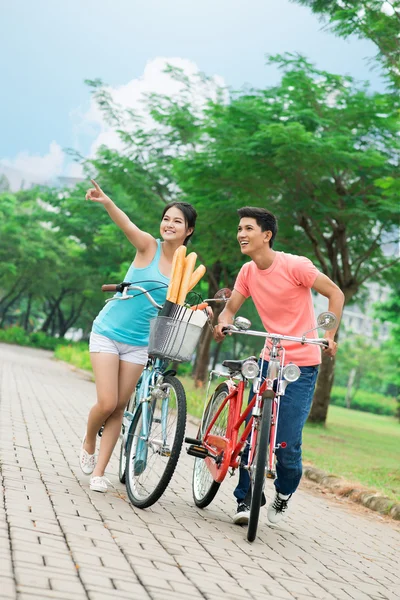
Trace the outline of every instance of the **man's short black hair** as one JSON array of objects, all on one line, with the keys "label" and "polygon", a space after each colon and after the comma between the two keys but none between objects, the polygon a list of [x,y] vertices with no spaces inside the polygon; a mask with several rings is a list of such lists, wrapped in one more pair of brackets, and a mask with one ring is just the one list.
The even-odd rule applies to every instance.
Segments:
[{"label": "man's short black hair", "polygon": [[262,231],[271,231],[272,235],[269,241],[269,244],[272,249],[274,240],[278,230],[278,224],[277,219],[274,214],[267,210],[263,208],[255,207],[244,207],[237,210],[237,212],[240,218],[254,218],[260,227]]}]

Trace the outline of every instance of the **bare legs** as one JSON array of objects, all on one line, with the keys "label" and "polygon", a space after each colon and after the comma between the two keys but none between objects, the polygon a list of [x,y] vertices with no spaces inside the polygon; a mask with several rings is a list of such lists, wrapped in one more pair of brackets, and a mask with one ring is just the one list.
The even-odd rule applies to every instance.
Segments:
[{"label": "bare legs", "polygon": [[123,415],[129,399],[135,388],[144,366],[118,360],[120,356],[113,354],[92,352],[90,355],[96,382],[97,402],[90,411],[88,419],[86,437],[84,448],[90,454],[95,453],[96,436],[104,422],[106,424],[102,435],[97,463],[93,472],[93,476],[103,476],[120,433]]}]

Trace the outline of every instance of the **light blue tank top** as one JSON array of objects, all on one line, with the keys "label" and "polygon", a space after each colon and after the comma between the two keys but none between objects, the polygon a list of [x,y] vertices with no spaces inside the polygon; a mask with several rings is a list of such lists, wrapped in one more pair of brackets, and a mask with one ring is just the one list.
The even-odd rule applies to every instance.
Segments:
[{"label": "light blue tank top", "polygon": [[[149,301],[146,296],[135,290],[131,290],[127,293],[135,297],[130,300],[116,300],[107,302],[94,321],[92,329],[95,333],[103,335],[113,340],[137,346],[147,346],[149,338],[150,320],[157,315],[158,311]],[[161,242],[157,239],[157,250],[152,261],[147,267],[141,268],[130,266],[124,280],[139,285],[148,291],[159,305],[163,305],[165,301],[169,283],[169,279],[159,271],[159,262],[161,255]],[[122,296],[118,292],[115,296]]]}]

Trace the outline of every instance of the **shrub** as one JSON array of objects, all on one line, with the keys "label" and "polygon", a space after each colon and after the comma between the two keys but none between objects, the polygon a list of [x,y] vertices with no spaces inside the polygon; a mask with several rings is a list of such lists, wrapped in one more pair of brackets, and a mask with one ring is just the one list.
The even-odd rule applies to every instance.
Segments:
[{"label": "shrub", "polygon": [[74,365],[79,368],[86,370],[92,370],[90,359],[90,356],[88,348],[88,344],[84,342],[74,342],[66,345],[60,345],[56,348],[55,353],[55,357],[59,359]]},{"label": "shrub", "polygon": [[12,326],[4,329],[0,329],[0,342],[33,347],[49,350],[55,350],[58,346],[70,343],[69,341],[64,338],[57,338],[40,331],[28,334],[22,327],[16,326]]},{"label": "shrub", "polygon": [[[389,416],[396,416],[396,402],[395,398],[374,392],[371,392],[363,390],[357,390],[354,397],[351,402],[351,409],[360,411]],[[346,407],[346,388],[334,386],[331,395],[331,404],[342,407]]]},{"label": "shrub", "polygon": [[0,341],[2,342],[20,345],[24,346],[29,345],[29,337],[25,330],[18,326],[14,326],[4,329],[0,329]]}]

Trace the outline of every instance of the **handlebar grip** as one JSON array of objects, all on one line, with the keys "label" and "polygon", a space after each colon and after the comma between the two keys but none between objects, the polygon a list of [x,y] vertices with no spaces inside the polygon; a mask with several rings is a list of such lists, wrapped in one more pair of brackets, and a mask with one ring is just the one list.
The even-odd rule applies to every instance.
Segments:
[{"label": "handlebar grip", "polygon": [[104,284],[103,286],[102,284],[101,290],[104,292],[114,292],[118,291],[117,289],[120,284]]},{"label": "handlebar grip", "polygon": [[221,333],[225,335],[229,332],[233,330],[233,326],[229,326],[229,325],[225,327],[224,326],[221,330]]},{"label": "handlebar grip", "polygon": [[326,348],[330,347],[329,346],[329,343],[327,339],[323,339],[322,341],[322,345]]}]

